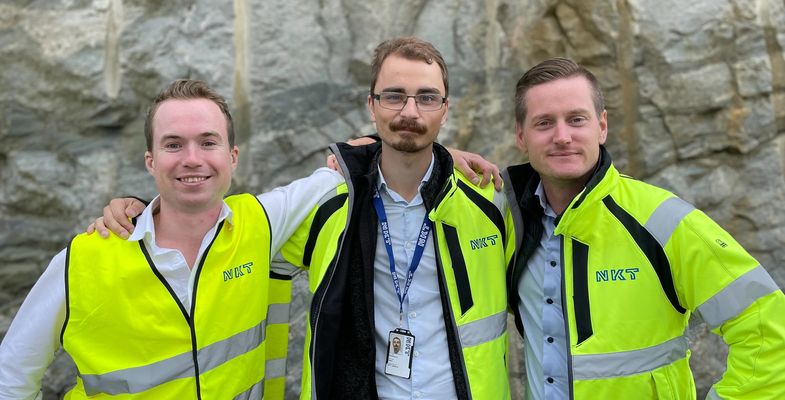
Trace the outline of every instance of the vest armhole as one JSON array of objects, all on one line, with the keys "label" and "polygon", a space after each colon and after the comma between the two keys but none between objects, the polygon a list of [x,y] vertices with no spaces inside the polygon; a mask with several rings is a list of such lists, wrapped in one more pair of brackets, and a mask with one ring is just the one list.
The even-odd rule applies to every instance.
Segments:
[{"label": "vest armhole", "polygon": [[64,335],[69,321],[70,313],[70,304],[69,281],[69,276],[70,258],[72,245],[75,238],[73,238],[69,243],[66,249],[65,261],[64,274],[64,282],[65,304],[65,316],[62,328],[60,334],[60,343],[62,347],[64,343]]}]

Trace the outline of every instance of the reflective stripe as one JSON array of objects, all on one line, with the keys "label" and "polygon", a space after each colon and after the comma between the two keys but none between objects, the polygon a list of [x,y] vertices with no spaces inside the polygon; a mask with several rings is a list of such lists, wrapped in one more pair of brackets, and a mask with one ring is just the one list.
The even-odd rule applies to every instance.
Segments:
[{"label": "reflective stripe", "polygon": [[722,400],[722,399],[717,393],[714,387],[712,386],[709,392],[707,393],[706,400]]},{"label": "reflective stripe", "polygon": [[265,338],[266,321],[262,321],[261,323],[243,332],[241,332],[221,341],[209,345],[197,351],[200,369],[201,374],[219,366],[229,360],[251,351],[261,345]]},{"label": "reflective stripe", "polygon": [[662,202],[651,215],[645,225],[645,229],[651,233],[663,248],[670,238],[676,228],[685,216],[695,209],[693,205],[677,197],[672,197]]},{"label": "reflective stripe", "polygon": [[265,366],[265,378],[270,379],[284,377],[286,372],[286,358],[278,358],[276,359],[271,359],[266,361]]},{"label": "reflective stripe", "polygon": [[458,330],[462,347],[469,347],[474,346],[488,342],[502,336],[506,329],[507,318],[505,311],[484,318],[458,326]]},{"label": "reflective stripe", "polygon": [[573,375],[575,379],[580,380],[601,379],[628,376],[650,371],[675,362],[685,357],[688,349],[688,341],[685,336],[680,336],[658,345],[643,349],[612,353],[585,355],[573,355]]},{"label": "reflective stripe", "polygon": [[279,324],[288,323],[289,321],[290,303],[274,303],[268,305],[267,318],[268,324]]},{"label": "reflective stripe", "polygon": [[234,400],[242,400],[259,399],[263,399],[264,389],[264,379],[261,380],[252,386],[252,387],[242,393],[239,394],[232,399]]},{"label": "reflective stripe", "polygon": [[713,329],[718,327],[730,319],[738,315],[758,299],[779,289],[777,285],[761,265],[739,277],[697,308],[697,311],[706,323]]},{"label": "reflective stripe", "polygon": [[[293,278],[304,271],[295,266],[285,261],[279,260],[280,261],[272,260],[270,266],[270,271],[273,273]],[[280,251],[276,257],[280,257]]]},{"label": "reflective stripe", "polygon": [[139,393],[162,384],[166,382],[195,375],[192,352],[188,351],[173,357],[143,366],[119,370],[103,374],[84,374],[80,375],[84,385],[86,394],[92,396],[99,393],[103,393],[111,395]]},{"label": "reflective stripe", "polygon": [[[140,393],[170,381],[187,377],[193,377],[195,373],[194,369],[192,352],[188,351],[170,358],[147,365],[109,372],[104,374],[86,374],[80,375],[88,396],[103,393],[112,395]],[[256,348],[264,341],[266,321],[255,326],[221,341],[212,344],[197,351],[200,368],[202,373],[210,370],[233,358],[246,353]]]}]

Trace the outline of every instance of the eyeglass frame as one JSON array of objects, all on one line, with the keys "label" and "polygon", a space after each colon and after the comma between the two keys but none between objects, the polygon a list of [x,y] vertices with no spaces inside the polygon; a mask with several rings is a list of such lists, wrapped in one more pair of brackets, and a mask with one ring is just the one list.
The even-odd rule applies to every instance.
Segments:
[{"label": "eyeglass frame", "polygon": [[[403,110],[408,102],[409,98],[414,98],[415,105],[419,111],[425,112],[429,112],[438,111],[442,109],[447,102],[448,98],[438,93],[419,93],[415,95],[409,95],[405,93],[399,92],[388,91],[388,92],[383,91],[378,93],[371,93],[371,98],[378,102],[379,106],[385,109],[393,111],[399,111]],[[401,95],[406,97],[406,100],[402,104],[401,108],[390,108],[382,105],[380,98],[383,93],[387,93]],[[417,96],[422,96],[425,95],[435,95],[443,98],[438,108],[431,110],[425,110],[420,108],[420,104],[417,100]]]}]

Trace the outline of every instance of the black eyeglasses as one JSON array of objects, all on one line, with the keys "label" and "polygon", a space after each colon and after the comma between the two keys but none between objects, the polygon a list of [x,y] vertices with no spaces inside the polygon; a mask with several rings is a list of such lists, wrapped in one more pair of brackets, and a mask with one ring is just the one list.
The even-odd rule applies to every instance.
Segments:
[{"label": "black eyeglasses", "polygon": [[373,94],[372,98],[378,101],[380,106],[386,109],[398,111],[402,110],[405,106],[409,98],[414,98],[416,105],[420,111],[436,111],[441,109],[446,100],[446,98],[438,94],[432,93],[423,93],[415,95],[407,95],[403,93],[395,92],[382,92],[377,94]]}]

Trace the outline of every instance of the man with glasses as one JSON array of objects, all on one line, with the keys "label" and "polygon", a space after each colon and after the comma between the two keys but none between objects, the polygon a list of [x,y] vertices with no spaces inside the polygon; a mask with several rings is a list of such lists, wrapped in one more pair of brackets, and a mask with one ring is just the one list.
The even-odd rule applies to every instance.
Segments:
[{"label": "man with glasses", "polygon": [[[399,38],[381,43],[375,50],[367,105],[382,142],[360,148],[341,143],[330,146],[348,182],[345,188],[315,211],[314,219],[324,221],[321,229],[297,232],[282,251],[288,260],[301,259],[300,265],[308,268],[313,298],[309,311],[306,360],[301,398],[340,399],[400,398],[499,399],[510,398],[506,365],[507,335],[506,331],[505,248],[506,229],[501,206],[502,198],[491,186],[481,190],[454,169],[449,152],[434,142],[449,110],[447,68],[441,55],[431,44],[415,38]],[[413,346],[407,357],[393,353],[394,338]]]},{"label": "man with glasses", "polygon": [[[506,399],[510,397],[506,363],[507,336],[506,323],[507,300],[505,287],[506,239],[511,231],[504,217],[504,199],[491,185],[482,190],[453,168],[453,161],[446,149],[434,142],[442,125],[446,122],[449,108],[447,67],[440,53],[429,43],[410,37],[385,41],[375,49],[367,107],[382,142],[360,148],[338,143],[331,146],[347,182],[323,200],[280,251],[284,259],[309,271],[311,302],[309,309],[301,399],[366,399],[383,398]],[[392,339],[398,339],[406,352],[395,354]]]}]

